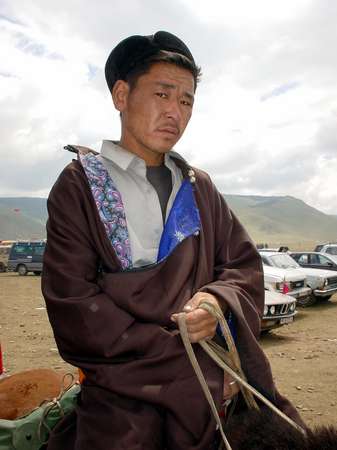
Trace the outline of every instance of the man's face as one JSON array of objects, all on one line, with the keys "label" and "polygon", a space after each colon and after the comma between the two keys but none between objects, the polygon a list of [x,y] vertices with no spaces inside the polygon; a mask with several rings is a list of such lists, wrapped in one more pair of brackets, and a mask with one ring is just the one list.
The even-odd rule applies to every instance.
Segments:
[{"label": "man's face", "polygon": [[114,99],[116,107],[122,112],[122,130],[121,145],[144,159],[147,165],[160,165],[163,159],[163,154],[169,151],[181,137],[191,117],[194,97],[194,76],[187,70],[170,63],[155,63],[147,73],[139,77],[132,90],[126,82],[118,81],[121,90],[126,89],[123,95],[119,97],[123,100],[119,104]]}]

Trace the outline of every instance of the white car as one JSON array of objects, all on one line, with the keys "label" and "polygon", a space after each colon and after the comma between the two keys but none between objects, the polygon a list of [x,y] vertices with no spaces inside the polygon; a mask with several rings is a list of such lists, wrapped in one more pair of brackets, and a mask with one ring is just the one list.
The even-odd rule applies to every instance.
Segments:
[{"label": "white car", "polygon": [[296,300],[292,297],[288,295],[282,294],[277,292],[269,291],[265,290],[265,303],[263,317],[261,323],[261,331],[266,332],[274,328],[279,327],[283,325],[292,323],[297,312],[296,309]]},{"label": "white car", "polygon": [[305,275],[297,270],[291,269],[286,269],[273,266],[268,263],[268,260],[262,255],[264,278],[264,285],[266,290],[289,295],[295,298],[295,299],[305,301],[310,296],[312,292],[311,288],[307,286],[307,280]]},{"label": "white car", "polygon": [[320,269],[306,268],[301,267],[289,254],[274,252],[260,252],[264,265],[278,268],[295,270],[305,275],[307,279],[307,284],[312,290],[312,294],[307,298],[299,298],[297,303],[303,306],[309,306],[315,303],[318,298],[328,300],[333,294],[337,293],[337,271],[324,270]]},{"label": "white car", "polygon": [[327,254],[330,255],[337,255],[337,244],[326,244],[322,246],[322,248],[318,251],[321,253]]}]

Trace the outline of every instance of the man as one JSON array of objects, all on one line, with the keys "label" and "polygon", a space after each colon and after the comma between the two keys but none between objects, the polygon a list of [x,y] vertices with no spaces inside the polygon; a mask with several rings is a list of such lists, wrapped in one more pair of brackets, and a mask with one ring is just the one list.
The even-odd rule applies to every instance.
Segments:
[{"label": "man", "polygon": [[[176,313],[184,311],[190,340],[194,343],[215,336],[217,323],[211,314],[197,307],[203,299],[222,307],[232,328],[245,372],[249,381],[288,414],[299,420],[294,409],[275,389],[269,366],[257,342],[264,301],[262,266],[254,245],[206,174],[191,167],[172,149],[182,135],[192,115],[194,96],[200,72],[188,47],[174,35],[161,31],[152,36],[131,36],[116,46],[108,58],[105,69],[108,86],[121,119],[121,136],[118,142],[104,141],[100,155],[79,151],[79,158],[64,170],[50,193],[47,248],[45,254],[42,286],[50,319],[61,356],[84,373],[80,400],[76,412],[76,430],[69,425],[69,416],[54,432],[49,445],[50,449],[126,449],[209,450],[216,442],[216,426],[184,349],[176,325]],[[236,393],[230,389],[229,381],[198,345],[194,350],[219,410],[224,399]]]}]

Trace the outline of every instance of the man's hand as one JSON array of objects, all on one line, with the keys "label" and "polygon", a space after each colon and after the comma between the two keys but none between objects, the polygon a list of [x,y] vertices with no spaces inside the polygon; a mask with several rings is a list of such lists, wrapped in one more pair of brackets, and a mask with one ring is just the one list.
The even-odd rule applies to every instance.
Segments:
[{"label": "man's hand", "polygon": [[[199,305],[206,300],[216,306],[220,305],[214,295],[208,293],[198,292],[186,303],[183,310],[186,314],[186,323],[187,329],[191,343],[195,343],[201,340],[214,337],[217,325],[217,319],[206,310],[199,308]],[[176,314],[172,314],[171,319],[176,323]]]}]

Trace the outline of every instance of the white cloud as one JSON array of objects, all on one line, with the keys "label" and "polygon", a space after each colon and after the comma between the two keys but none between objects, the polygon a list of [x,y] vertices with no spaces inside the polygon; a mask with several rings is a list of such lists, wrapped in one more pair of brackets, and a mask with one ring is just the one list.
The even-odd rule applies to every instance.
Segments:
[{"label": "white cloud", "polygon": [[94,2],[74,0],[54,2],[50,0],[3,1],[0,16],[0,103],[1,159],[7,169],[0,181],[0,195],[47,194],[58,173],[72,156],[61,150],[66,143],[78,143],[99,149],[101,138],[119,138],[119,118],[114,110],[105,84],[103,68],[107,55],[115,44],[130,34],[150,34],[160,29],[166,29],[180,36],[190,47],[197,61],[202,65],[204,76],[198,89],[194,117],[178,148],[195,164],[207,169],[219,188],[227,193],[293,195],[328,213],[337,214],[337,141],[336,124],[337,112],[336,61],[334,47],[337,37],[337,3],[326,0],[257,0],[253,2],[245,0],[174,0],[170,1],[136,0],[127,5],[123,0]]},{"label": "white cloud", "polygon": [[299,15],[306,6],[312,3],[310,0],[284,0],[280,2],[269,0],[256,0],[253,2],[245,0],[238,0],[234,1],[228,0],[210,0],[206,2],[202,0],[195,0],[192,2],[189,0],[185,0],[186,6],[190,7],[190,11],[195,14],[203,21],[208,24],[215,25],[225,25],[231,27],[240,27],[244,28],[258,25],[263,26],[267,22],[277,22],[288,21]]}]

